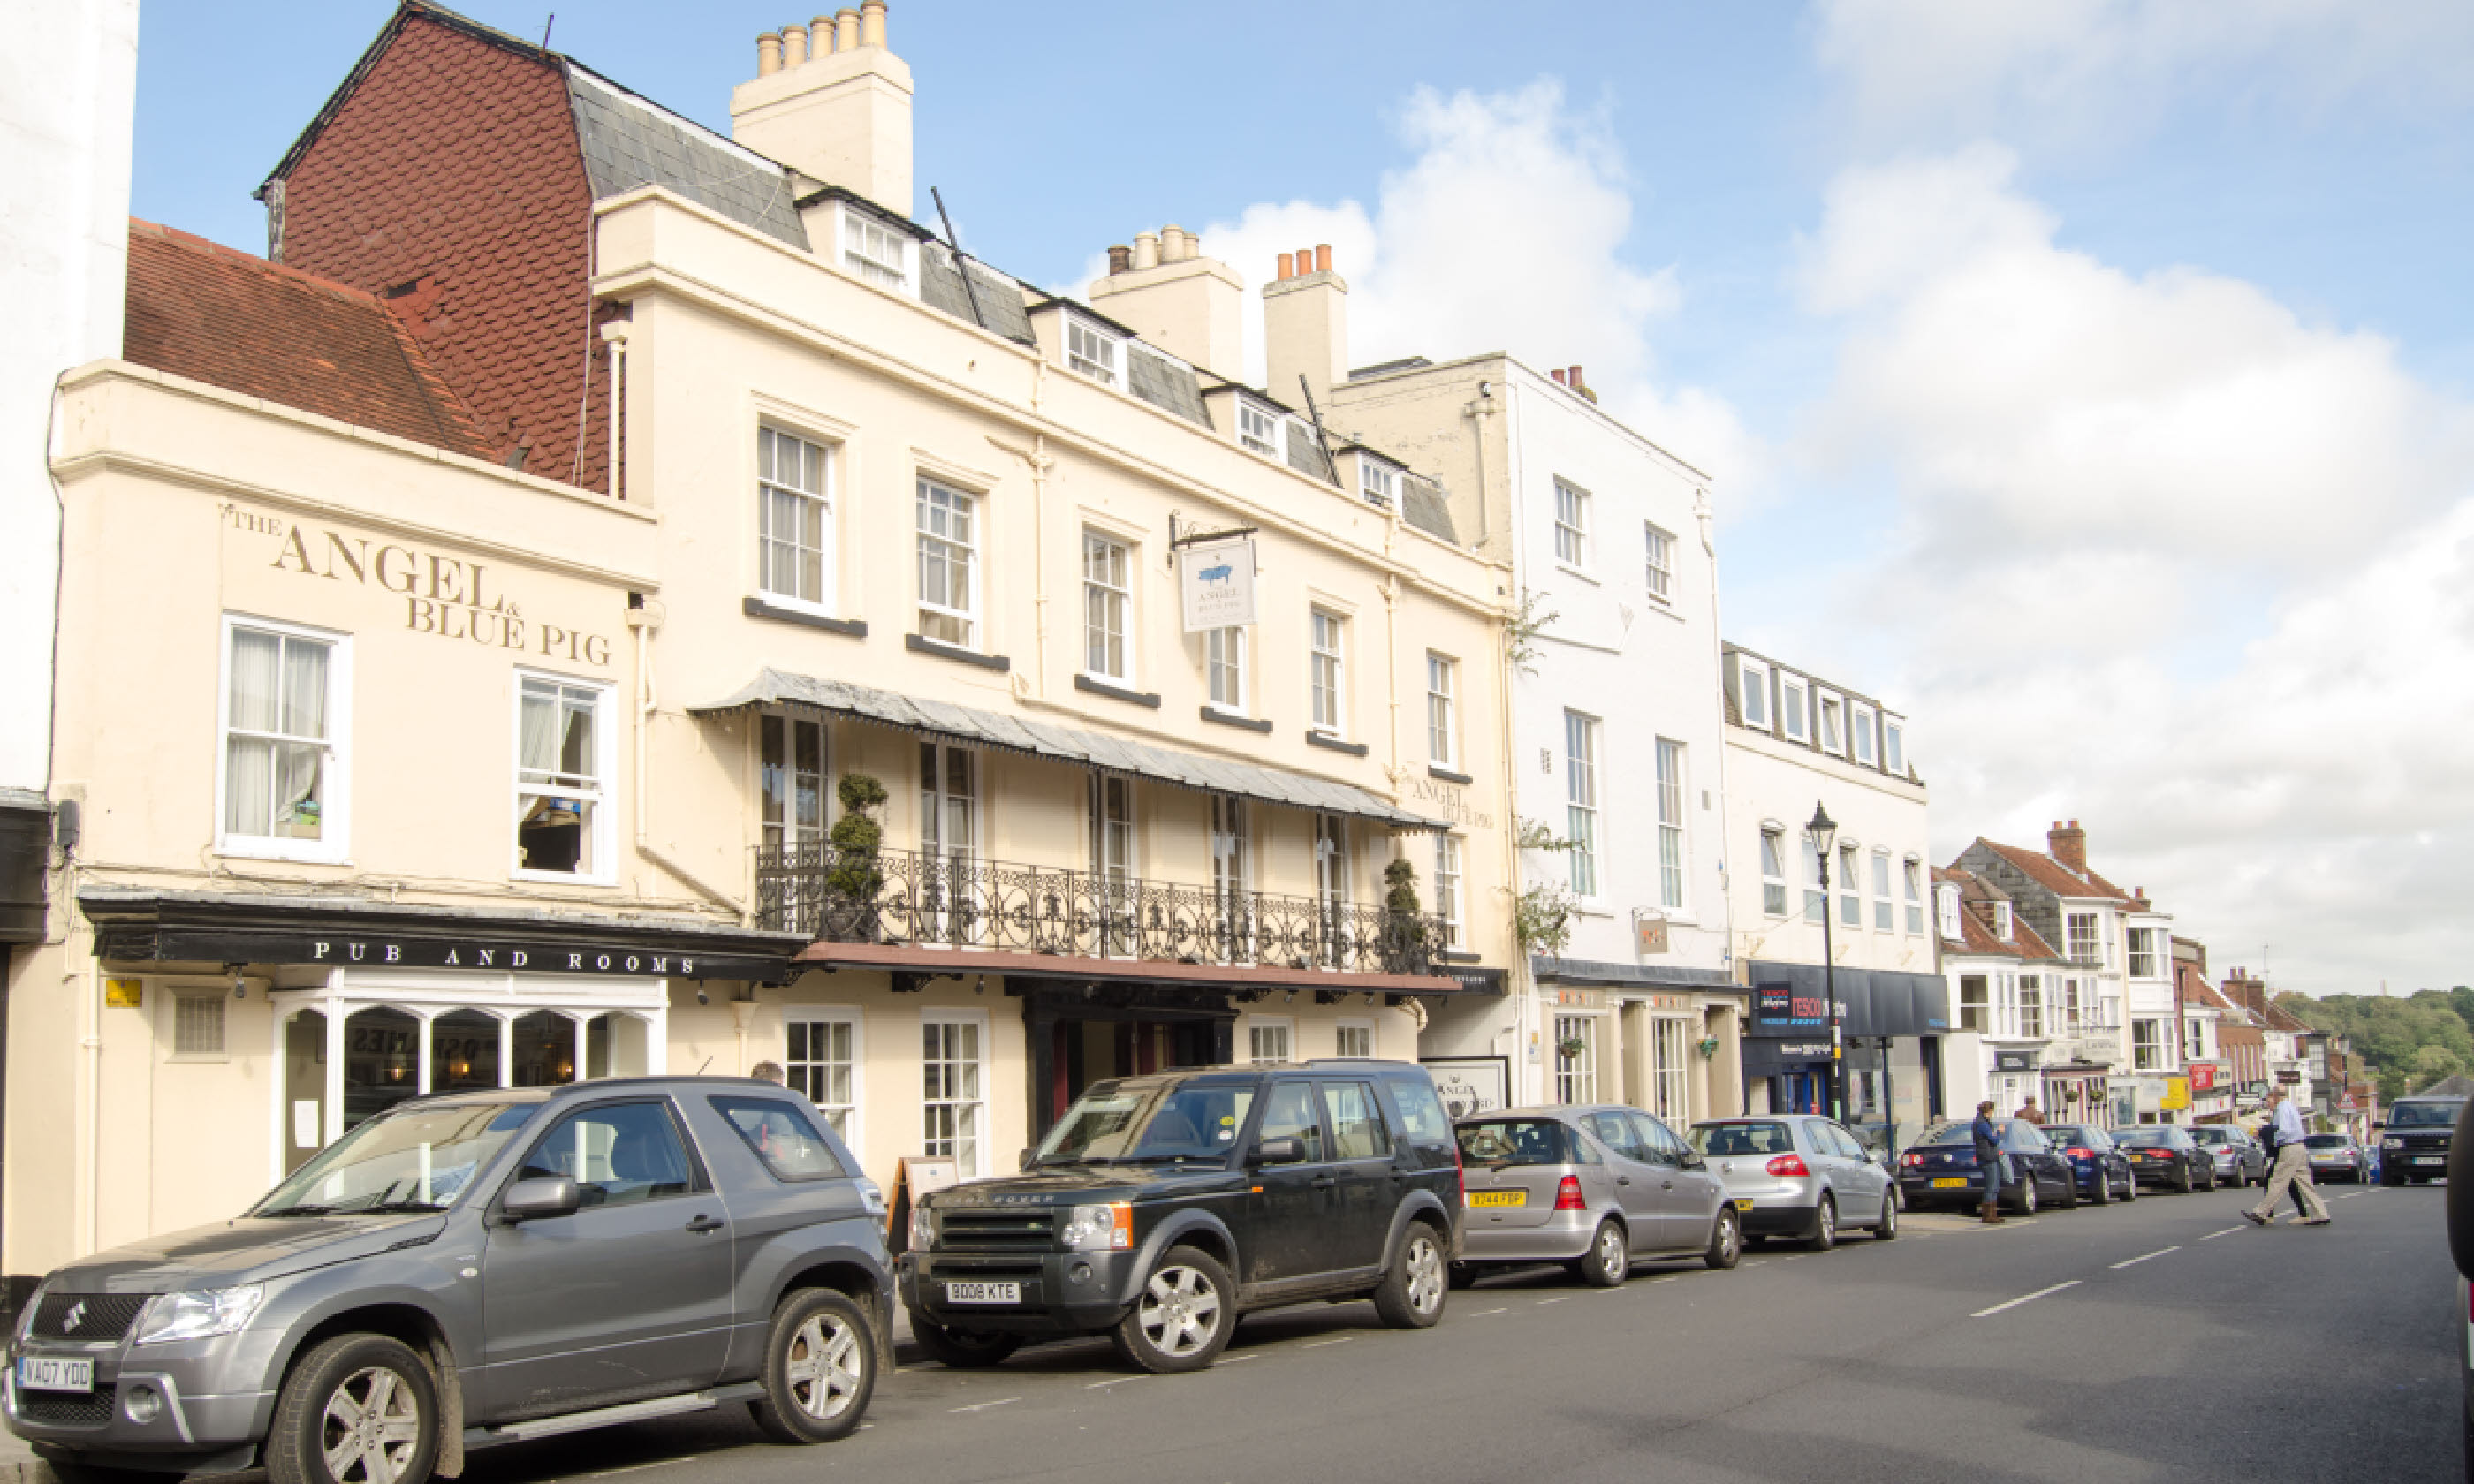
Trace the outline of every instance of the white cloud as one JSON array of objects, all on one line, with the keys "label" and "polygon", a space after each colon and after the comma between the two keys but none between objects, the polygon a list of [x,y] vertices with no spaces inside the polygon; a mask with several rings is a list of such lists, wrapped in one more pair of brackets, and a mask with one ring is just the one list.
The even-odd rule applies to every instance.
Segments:
[{"label": "white cloud", "polygon": [[[1877,613],[1873,626],[1825,631],[1858,674],[1878,674],[1881,653],[1905,659],[1892,694],[1915,711],[1921,764],[1933,772],[1937,848],[1947,856],[1977,832],[2033,845],[2053,817],[2081,818],[2098,869],[2122,885],[2144,884],[2193,931],[2246,964],[2268,943],[2279,973],[2321,991],[2474,978],[2474,930],[2456,912],[2474,872],[2429,842],[2461,840],[2474,825],[2474,778],[2454,756],[2474,714],[2474,411],[2414,381],[2381,338],[2308,323],[2252,285],[2190,268],[2134,276],[2058,245],[2053,214],[2016,191],[2006,153],[1981,148],[1844,173],[1806,251],[1798,287],[1846,333],[1833,390],[1813,416],[1803,453],[1838,477],[1879,470],[1895,486],[1904,525],[1888,567],[1843,573],[1832,611]],[[2251,633],[2232,654],[2193,654],[2230,615]]]},{"label": "white cloud", "polygon": [[2238,5],[2188,0],[2040,0],[2031,4],[1978,3],[1975,0],[1820,0],[1811,22],[1819,62],[1846,80],[1856,137],[1871,143],[1964,137],[1987,131],[2064,147],[2122,140],[2150,129],[2180,99],[2198,89],[2270,112],[2317,111],[2356,100],[2389,108],[2462,103],[2474,94],[2474,11],[2458,0],[2248,0]]}]

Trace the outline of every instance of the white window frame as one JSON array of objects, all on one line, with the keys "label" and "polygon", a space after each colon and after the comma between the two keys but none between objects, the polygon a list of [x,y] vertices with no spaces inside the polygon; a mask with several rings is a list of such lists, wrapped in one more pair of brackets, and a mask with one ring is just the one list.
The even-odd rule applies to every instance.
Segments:
[{"label": "white window frame", "polygon": [[1602,724],[1600,719],[1566,707],[1564,714],[1568,859],[1570,890],[1584,900],[1596,900],[1604,887],[1599,858],[1604,795],[1599,781]]},{"label": "white window frame", "polygon": [[[1376,1021],[1370,1018],[1354,1017],[1339,1019],[1335,1025],[1335,1055],[1342,1057],[1359,1057],[1373,1059],[1380,1056],[1379,1029]],[[1347,1048],[1346,1040],[1351,1031],[1364,1032],[1366,1044],[1364,1051],[1353,1051]]]},{"label": "white window frame", "polygon": [[1909,856],[1902,863],[1905,902],[1904,931],[1912,935],[1921,935],[1924,930],[1924,888],[1925,869],[1921,857]]},{"label": "white window frame", "polygon": [[1589,568],[1589,541],[1590,491],[1559,476],[1554,482],[1554,556],[1560,565],[1586,574]]},{"label": "white window frame", "polygon": [[[1247,1018],[1248,1065],[1264,1065],[1297,1062],[1295,1017],[1259,1015],[1249,1015]],[[1280,1056],[1263,1056],[1265,1041],[1276,1035]]]},{"label": "white window frame", "polygon": [[1651,1106],[1646,1110],[1674,1129],[1691,1122],[1689,1096],[1693,1023],[1686,1017],[1659,1016],[1650,1018],[1648,1059],[1651,1070]]},{"label": "white window frame", "polygon": [[1204,657],[1208,704],[1215,710],[1238,716],[1249,715],[1250,687],[1246,668],[1247,651],[1247,629],[1233,626],[1207,631],[1204,636]]},{"label": "white window frame", "polygon": [[[757,468],[759,557],[756,589],[770,605],[831,616],[836,599],[837,581],[836,482],[840,450],[837,443],[766,419],[759,423]],[[787,548],[794,557],[813,552],[817,577],[816,592],[813,596],[773,585],[773,556],[776,546]],[[806,464],[806,451],[813,451],[818,475],[813,488],[781,479],[778,442],[792,443],[802,450],[800,462]],[[797,531],[786,537],[773,530],[774,511],[785,499],[804,513],[813,511],[817,536],[816,546],[810,548]],[[766,440],[778,443],[771,473],[767,473]]]},{"label": "white window frame", "polygon": [[[2129,927],[2125,929],[2126,941],[2126,972],[2129,977],[2145,979],[2162,977],[2158,970],[2159,956],[2154,945],[2159,929],[2149,927]],[[2138,945],[2142,937],[2146,937],[2148,946],[2143,951]],[[2144,972],[2140,966],[2143,956],[2147,961],[2147,968]]]},{"label": "white window frame", "polygon": [[1309,610],[1310,657],[1309,671],[1311,730],[1337,738],[1346,736],[1348,714],[1346,684],[1346,616],[1334,610],[1319,607]]},{"label": "white window frame", "polygon": [[[323,864],[344,864],[350,860],[352,638],[348,634],[243,614],[226,613],[221,616],[213,816],[215,851],[226,855]],[[236,628],[327,645],[325,757],[323,761],[320,838],[314,841],[233,833],[228,828],[230,772],[232,661]]]},{"label": "white window frame", "polygon": [[1654,742],[1660,876],[1660,906],[1669,912],[1688,912],[1688,844],[1687,840],[1688,759],[1684,742],[1659,736]]},{"label": "white window frame", "polygon": [[[865,1097],[865,1017],[858,1006],[795,1004],[785,1006],[782,1062],[789,1088],[809,1101],[856,1156],[861,1157]],[[850,1053],[847,1105],[817,1102],[813,1094],[813,1083],[802,1088],[803,1069],[832,1066],[831,1059],[792,1057],[789,1046],[789,1025],[841,1025],[849,1030]],[[833,1121],[838,1112],[841,1123]]]},{"label": "white window frame", "polygon": [[1399,469],[1372,457],[1361,455],[1359,461],[1361,497],[1371,506],[1388,512],[1395,508],[1399,497]]},{"label": "white window frame", "polygon": [[1878,739],[1877,734],[1878,713],[1874,707],[1861,702],[1850,701],[1847,711],[1852,761],[1869,767],[1878,766]]},{"label": "white window frame", "polygon": [[[1605,1016],[1594,1013],[1558,1014],[1554,1017],[1554,1042],[1548,1049],[1553,1059],[1555,1102],[1564,1105],[1588,1105],[1599,1102],[1598,1089],[1599,1067],[1603,1046],[1602,1027]],[[1566,1058],[1560,1049],[1566,1039],[1578,1039],[1585,1042],[1585,1050],[1578,1058]]]},{"label": "white window frame", "polygon": [[[1847,750],[1848,733],[1846,701],[1842,694],[1815,687],[1813,691],[1813,714],[1815,744],[1823,753],[1835,756],[1845,756]],[[1837,715],[1839,735],[1834,746],[1830,736],[1827,723],[1831,710],[1834,707]]]},{"label": "white window frame", "polygon": [[1991,904],[1993,910],[1992,930],[1995,937],[2003,942],[2010,942],[2014,936],[2014,905],[2008,901],[1996,901]]},{"label": "white window frame", "polygon": [[1783,826],[1765,826],[1759,829],[1758,858],[1763,895],[1763,911],[1765,916],[1775,919],[1783,919],[1788,915],[1789,893],[1783,861],[1785,850],[1785,832]]},{"label": "white window frame", "polygon": [[1427,693],[1427,730],[1431,763],[1448,770],[1458,769],[1457,727],[1457,692],[1458,661],[1452,658],[1431,650],[1426,653]]},{"label": "white window frame", "polygon": [[[2143,1017],[2132,1019],[2129,1029],[2134,1071],[2163,1070],[2169,1065],[2162,1018]],[[2141,1044],[2141,1032],[2144,1028],[2149,1033],[2146,1045]]]},{"label": "white window frame", "polygon": [[[922,474],[915,477],[913,585],[916,590],[916,622],[923,637],[974,650],[981,648],[984,631],[981,621],[982,565],[980,552],[983,524],[981,495]],[[949,568],[959,568],[962,605],[958,607],[930,601],[922,580],[932,542]],[[953,514],[966,517],[969,528],[965,540],[933,532],[929,522],[940,509],[947,514],[949,532]],[[964,637],[958,640],[926,634],[931,616],[958,625]],[[943,496],[941,503],[931,494]]]},{"label": "white window frame", "polygon": [[1813,688],[1804,678],[1780,672],[1782,693],[1780,699],[1779,734],[1787,740],[1801,744],[1810,744],[1814,720]]},{"label": "white window frame", "polygon": [[1839,899],[1837,927],[1859,930],[1863,927],[1862,897],[1863,885],[1858,875],[1862,850],[1859,843],[1841,840],[1835,847],[1838,858],[1834,865],[1834,884]]},{"label": "white window frame", "polygon": [[1645,584],[1647,594],[1654,602],[1672,604],[1674,536],[1652,522],[1644,522],[1645,549]]},{"label": "white window frame", "polygon": [[[2071,911],[2065,914],[2065,954],[2073,965],[2083,968],[2102,968],[2105,964],[2100,915],[2095,912]],[[2090,951],[2080,952],[2082,942]]]},{"label": "white window frame", "polygon": [[1893,932],[1896,927],[1894,891],[1891,869],[1891,855],[1887,850],[1876,848],[1871,856],[1871,881],[1873,903],[1873,930],[1880,932]]},{"label": "white window frame", "polygon": [[[992,1065],[989,1017],[984,1010],[969,1008],[934,1008],[922,1011],[919,1018],[922,1076],[920,1114],[921,1149],[928,1158],[956,1158],[960,1178],[967,1180],[987,1174],[987,1157],[993,1132],[989,1097]],[[931,1025],[967,1025],[977,1028],[977,1097],[933,1099],[926,1097],[926,1035]],[[977,1111],[971,1159],[960,1158],[962,1118],[956,1118],[955,1151],[939,1155],[933,1110],[940,1107]],[[968,1065],[956,1060],[951,1065]]]},{"label": "white window frame", "polygon": [[1258,455],[1285,463],[1284,447],[1285,416],[1245,397],[1238,398],[1237,440],[1244,448]]},{"label": "white window frame", "polygon": [[[752,740],[759,773],[756,802],[759,813],[759,842],[767,849],[794,849],[823,846],[833,817],[832,736],[827,721],[778,707],[762,710]],[[813,729],[818,746],[818,818],[813,826],[802,826],[795,818],[797,779],[798,739],[802,729]],[[763,779],[767,764],[764,749],[767,721],[780,724],[786,750],[781,766],[786,779],[781,795],[780,818],[768,804]]]},{"label": "white window frame", "polygon": [[[1982,974],[1959,974],[1957,985],[1957,1029],[1975,1031],[1981,1035],[1995,1033],[1993,975],[1989,972]],[[1971,983],[1977,987],[1979,997],[1972,1000],[1968,997]]]},{"label": "white window frame", "polygon": [[1125,384],[1123,337],[1071,312],[1065,314],[1060,342],[1067,370],[1110,388],[1122,389]]},{"label": "white window frame", "polygon": [[[1083,673],[1095,679],[1130,686],[1137,677],[1133,579],[1139,568],[1135,546],[1111,532],[1085,527],[1082,540],[1083,619]],[[1114,669],[1093,659],[1107,660],[1106,648],[1114,643]],[[1105,566],[1112,562],[1117,569],[1112,582]],[[1095,574],[1095,558],[1104,564]]]},{"label": "white window frame", "polygon": [[1737,665],[1738,712],[1744,727],[1767,732],[1775,730],[1775,723],[1769,694],[1769,669],[1764,663],[1738,656]]},{"label": "white window frame", "polygon": [[[910,236],[844,203],[840,208],[841,226],[837,237],[838,260],[844,271],[867,283],[914,296],[911,263],[916,243]],[[883,254],[889,246],[890,259]]]},{"label": "white window frame", "polygon": [[[617,727],[616,689],[611,683],[560,673],[518,668],[513,673],[510,713],[510,773],[509,854],[510,879],[589,885],[615,885],[618,826],[616,794]],[[595,787],[551,784],[526,784],[522,777],[522,699],[527,680],[591,692],[594,698]],[[521,866],[515,826],[522,799],[529,795],[590,802],[595,808],[592,862],[579,861],[577,871],[571,873],[537,870]]]},{"label": "white window frame", "polygon": [[1955,882],[1935,882],[1936,915],[1938,931],[1944,939],[1955,942],[1964,939],[1960,918],[1959,890]]},{"label": "white window frame", "polygon": [[1829,909],[1828,892],[1824,883],[1826,862],[1814,846],[1811,836],[1804,830],[1797,830],[1798,850],[1803,874],[1803,919],[1808,925],[1820,925],[1826,922]]},{"label": "white window frame", "polygon": [[1882,765],[1885,772],[1902,778],[1907,778],[1907,767],[1904,738],[1904,725],[1901,721],[1884,716],[1883,721],[1884,737]]},{"label": "white window frame", "polygon": [[1443,947],[1447,951],[1459,949],[1465,935],[1463,898],[1465,894],[1465,854],[1463,838],[1447,832],[1435,834],[1436,851],[1432,888],[1432,910],[1443,919],[1444,930]]}]

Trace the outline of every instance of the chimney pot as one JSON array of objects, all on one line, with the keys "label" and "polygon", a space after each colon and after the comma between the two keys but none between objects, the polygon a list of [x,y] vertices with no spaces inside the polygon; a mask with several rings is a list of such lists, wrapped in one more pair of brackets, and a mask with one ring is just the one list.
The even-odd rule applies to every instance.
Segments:
[{"label": "chimney pot", "polygon": [[883,49],[887,45],[886,6],[885,0],[865,0],[861,12],[861,46]]},{"label": "chimney pot", "polygon": [[814,16],[810,25],[811,52],[812,57],[819,57],[830,54],[837,49],[834,19],[830,13]]},{"label": "chimney pot", "polygon": [[782,33],[784,66],[794,68],[804,63],[808,55],[808,34],[805,27],[795,24],[785,27]]},{"label": "chimney pot", "polygon": [[767,33],[758,36],[759,56],[759,76],[768,76],[781,70],[783,56],[783,38],[779,33]]},{"label": "chimney pot", "polygon": [[1136,233],[1133,249],[1133,267],[1138,270],[1146,270],[1159,266],[1160,259],[1158,236],[1149,231]]},{"label": "chimney pot", "polygon": [[856,9],[846,8],[836,13],[836,52],[855,50],[860,44],[861,30],[861,12]]},{"label": "chimney pot", "polygon": [[1111,275],[1127,273],[1131,270],[1131,248],[1126,245],[1112,245],[1107,250],[1108,271]]},{"label": "chimney pot", "polygon": [[1564,369],[1555,369],[1549,371],[1552,379],[1557,385],[1567,385],[1566,372]]},{"label": "chimney pot", "polygon": [[1183,261],[1186,256],[1186,234],[1180,227],[1171,224],[1162,228],[1159,235],[1161,248],[1161,262],[1168,263]]},{"label": "chimney pot", "polygon": [[1573,365],[1568,370],[1568,385],[1576,391],[1583,389],[1585,384],[1583,371],[1583,367],[1579,365]]},{"label": "chimney pot", "polygon": [[1296,255],[1298,275],[1302,276],[1315,271],[1311,265],[1314,261],[1312,248],[1298,250]]},{"label": "chimney pot", "polygon": [[1315,249],[1315,268],[1317,272],[1332,272],[1332,250],[1329,244],[1319,244]]},{"label": "chimney pot", "polygon": [[1294,268],[1294,254],[1287,252],[1278,253],[1276,277],[1280,280],[1285,280],[1295,276]]}]

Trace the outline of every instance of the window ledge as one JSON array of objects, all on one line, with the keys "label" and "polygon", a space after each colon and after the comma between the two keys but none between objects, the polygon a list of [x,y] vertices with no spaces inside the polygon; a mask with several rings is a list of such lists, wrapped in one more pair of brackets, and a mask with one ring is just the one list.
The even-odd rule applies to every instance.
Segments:
[{"label": "window ledge", "polygon": [[355,864],[347,852],[328,852],[283,848],[279,843],[246,840],[228,840],[217,843],[213,850],[215,855],[222,857],[348,868]]},{"label": "window ledge", "polygon": [[1108,697],[1155,709],[1161,707],[1162,700],[1158,693],[1144,693],[1085,673],[1077,673],[1074,678],[1074,685],[1077,690]]},{"label": "window ledge", "polygon": [[618,885],[616,875],[590,875],[572,873],[529,870],[524,868],[514,868],[509,873],[509,880],[524,882],[558,884],[582,887],[609,888]]},{"label": "window ledge", "polygon": [[1368,756],[1370,750],[1369,744],[1347,742],[1333,734],[1310,730],[1305,735],[1309,745],[1338,752],[1360,757]]},{"label": "window ledge", "polygon": [[1434,955],[1437,962],[1458,965],[1474,965],[1482,962],[1483,955],[1473,951],[1445,950]]},{"label": "window ledge", "polygon": [[1559,560],[1554,563],[1561,572],[1594,586],[1603,586],[1602,581],[1587,569]]},{"label": "window ledge", "polygon": [[1200,716],[1202,721],[1265,734],[1273,731],[1273,723],[1268,719],[1252,718],[1206,705],[1200,708]]},{"label": "window ledge", "polygon": [[742,612],[747,616],[778,621],[858,638],[864,638],[868,631],[866,621],[838,619],[820,613],[777,603],[764,597],[752,595],[742,599]]},{"label": "window ledge", "polygon": [[931,655],[999,672],[1010,671],[1010,660],[1007,657],[988,655],[911,633],[905,635],[905,648],[911,652]]},{"label": "window ledge", "polygon": [[1471,776],[1449,769],[1438,764],[1430,763],[1426,771],[1430,777],[1443,781],[1464,786],[1473,785],[1475,780]]}]

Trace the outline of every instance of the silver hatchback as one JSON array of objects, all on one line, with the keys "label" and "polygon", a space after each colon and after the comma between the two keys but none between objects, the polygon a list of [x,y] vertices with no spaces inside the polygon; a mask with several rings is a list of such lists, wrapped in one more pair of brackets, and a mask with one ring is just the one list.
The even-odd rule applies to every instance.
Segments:
[{"label": "silver hatchback", "polygon": [[1846,1129],[1832,1120],[1808,1114],[1708,1120],[1691,1126],[1689,1141],[1726,1186],[1749,1236],[1788,1236],[1802,1239],[1811,1251],[1829,1250],[1845,1228],[1868,1229],[1878,1240],[1892,1240],[1898,1233],[1899,1205],[1888,1169]]},{"label": "silver hatchback", "polygon": [[1455,1279],[1464,1281],[1485,1266],[1562,1261],[1590,1283],[1612,1287],[1624,1281],[1635,1259],[1700,1256],[1711,1268],[1733,1268],[1740,1255],[1742,1221],[1702,1159],[1654,1115],[1623,1106],[1555,1107],[1497,1111],[1457,1123],[1467,1201],[1462,1261],[1454,1266]]}]

